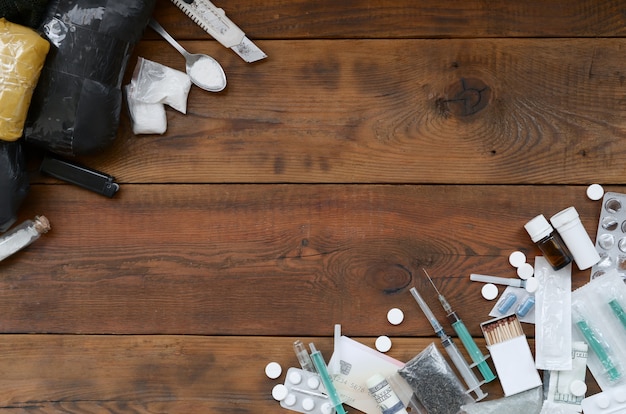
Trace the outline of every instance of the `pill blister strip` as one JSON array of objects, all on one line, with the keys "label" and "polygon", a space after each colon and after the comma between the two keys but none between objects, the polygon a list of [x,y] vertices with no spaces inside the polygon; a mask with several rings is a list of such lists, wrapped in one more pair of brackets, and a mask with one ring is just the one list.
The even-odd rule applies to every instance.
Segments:
[{"label": "pill blister strip", "polygon": [[596,237],[595,247],[601,258],[600,262],[592,267],[591,278],[598,277],[610,270],[615,269],[622,278],[626,280],[626,194],[611,192],[607,192],[604,196],[602,203],[602,207]]},{"label": "pill blister strip", "polygon": [[586,398],[582,400],[582,409],[585,414],[609,414],[626,413],[626,386],[620,386]]},{"label": "pill blister strip", "polygon": [[280,402],[281,407],[297,412],[313,414],[331,414],[335,413],[335,409],[327,396],[318,374],[293,367],[290,367],[287,372],[284,385],[286,389],[286,394]]}]

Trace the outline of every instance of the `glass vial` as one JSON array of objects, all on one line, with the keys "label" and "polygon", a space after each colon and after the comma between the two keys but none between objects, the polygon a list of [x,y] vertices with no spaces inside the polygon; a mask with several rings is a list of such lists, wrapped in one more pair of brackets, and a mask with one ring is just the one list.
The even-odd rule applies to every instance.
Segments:
[{"label": "glass vial", "polygon": [[568,207],[550,218],[551,223],[559,234],[567,247],[580,270],[585,270],[589,268],[600,261],[600,257],[593,243],[581,222],[579,215],[574,207]]},{"label": "glass vial", "polygon": [[525,224],[524,226],[533,242],[537,245],[550,265],[555,270],[561,269],[572,262],[572,256],[565,243],[543,215],[540,214]]},{"label": "glass vial", "polygon": [[310,356],[301,340],[296,340],[293,344],[294,351],[299,362],[303,370],[311,372],[316,372],[316,371]]},{"label": "glass vial", "polygon": [[0,240],[0,261],[1,261],[29,245],[39,238],[43,234],[49,231],[51,227],[48,219],[44,216],[38,216],[33,220],[27,220],[7,232]]}]

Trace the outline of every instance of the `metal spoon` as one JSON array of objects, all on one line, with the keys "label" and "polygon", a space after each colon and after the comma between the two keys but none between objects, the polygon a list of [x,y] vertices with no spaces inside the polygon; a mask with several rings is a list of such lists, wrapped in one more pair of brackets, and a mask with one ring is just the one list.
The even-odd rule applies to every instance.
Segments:
[{"label": "metal spoon", "polygon": [[155,19],[150,19],[149,26],[158,33],[179,52],[183,55],[186,61],[186,71],[193,83],[203,89],[212,92],[218,92],[222,90],[226,87],[226,77],[222,67],[214,58],[204,54],[192,54],[185,50]]}]

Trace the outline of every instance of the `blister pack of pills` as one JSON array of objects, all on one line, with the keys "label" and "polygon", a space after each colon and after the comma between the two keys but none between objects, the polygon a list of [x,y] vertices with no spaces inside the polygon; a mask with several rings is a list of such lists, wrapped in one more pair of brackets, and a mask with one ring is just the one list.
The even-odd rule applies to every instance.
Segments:
[{"label": "blister pack of pills", "polygon": [[488,315],[495,317],[500,317],[513,314],[517,314],[519,321],[531,324],[535,322],[535,295],[529,293],[523,288],[508,286],[502,294]]},{"label": "blister pack of pills", "polygon": [[280,403],[281,407],[293,411],[310,414],[331,414],[335,413],[335,409],[327,395],[325,394],[323,385],[318,374],[313,372],[303,370],[299,368],[291,367],[287,372],[284,384],[280,384],[274,387],[272,394]]},{"label": "blister pack of pills", "polygon": [[603,274],[612,269],[616,269],[621,277],[626,281],[626,194],[611,192],[607,192],[604,196],[602,203],[602,207],[596,237],[595,247],[600,256],[601,260],[592,267],[591,277],[592,279]]},{"label": "blister pack of pills", "polygon": [[614,414],[626,412],[626,385],[593,395],[582,400],[582,409],[585,414]]}]

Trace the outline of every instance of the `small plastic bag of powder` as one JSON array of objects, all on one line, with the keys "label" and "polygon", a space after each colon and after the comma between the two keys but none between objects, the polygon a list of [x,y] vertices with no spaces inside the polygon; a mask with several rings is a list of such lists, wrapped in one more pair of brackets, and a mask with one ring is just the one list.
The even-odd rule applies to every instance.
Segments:
[{"label": "small plastic bag of powder", "polygon": [[187,99],[191,86],[191,81],[189,77],[186,73],[152,61],[139,57],[133,75],[131,82],[133,90],[133,96],[135,100],[145,103],[152,104],[160,103],[165,104],[184,114],[186,113]]},{"label": "small plastic bag of powder", "polygon": [[125,85],[125,91],[133,132],[135,135],[144,134],[163,134],[167,128],[167,119],[164,104],[160,103],[145,103],[139,100],[134,97],[134,90],[132,84]]},{"label": "small plastic bag of powder", "polygon": [[543,387],[541,386],[510,396],[489,401],[479,402],[462,407],[461,413],[466,414],[498,414],[502,413],[513,414],[539,414],[542,409],[543,399]]},{"label": "small plastic bag of powder", "polygon": [[413,390],[416,396],[429,414],[456,414],[463,405],[470,404],[475,401],[465,391],[463,385],[435,345],[433,342],[420,353],[408,362],[397,372],[406,380]]}]

